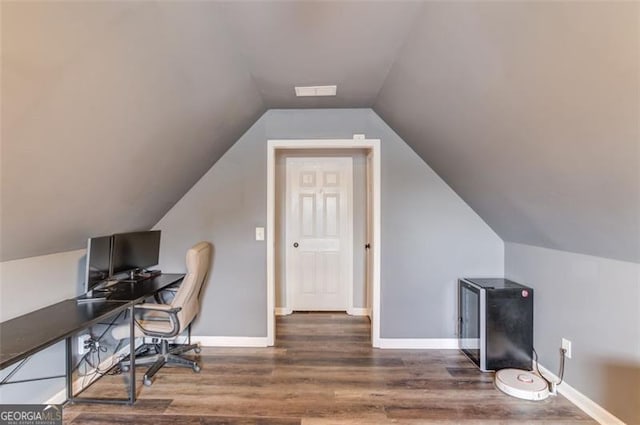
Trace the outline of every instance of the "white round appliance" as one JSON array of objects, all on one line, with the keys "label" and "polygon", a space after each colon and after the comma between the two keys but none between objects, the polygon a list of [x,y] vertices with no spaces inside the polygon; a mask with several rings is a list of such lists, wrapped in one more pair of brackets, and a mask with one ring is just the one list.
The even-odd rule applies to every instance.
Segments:
[{"label": "white round appliance", "polygon": [[538,375],[528,371],[516,369],[502,369],[495,373],[495,384],[497,388],[508,395],[522,399],[538,401],[546,399],[549,395],[548,383]]}]

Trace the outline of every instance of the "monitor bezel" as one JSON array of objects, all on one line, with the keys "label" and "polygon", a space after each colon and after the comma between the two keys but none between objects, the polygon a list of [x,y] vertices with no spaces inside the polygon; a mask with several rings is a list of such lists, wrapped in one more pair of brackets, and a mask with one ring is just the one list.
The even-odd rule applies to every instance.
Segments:
[{"label": "monitor bezel", "polygon": [[[112,234],[111,249],[110,266],[109,275],[113,277],[121,275],[149,267],[159,264],[159,260],[161,239],[162,235],[161,230],[151,230],[147,231],[141,231]],[[114,270],[114,260],[117,253],[116,251],[117,247],[117,240],[120,238],[138,234],[150,234],[152,233],[156,233],[159,235],[156,249],[157,251],[157,258],[155,264],[139,265],[129,268],[118,271]]]},{"label": "monitor bezel", "polygon": [[[92,290],[98,286],[103,282],[110,279],[112,275],[112,266],[113,244],[113,235],[104,235],[102,236],[97,236],[88,238],[87,241],[86,259],[85,276],[84,288],[86,293]],[[107,278],[99,281],[94,282],[91,286],[89,282],[91,261],[91,246],[92,240],[101,239],[104,238],[109,238],[109,256],[108,261],[109,265],[107,273]]]}]

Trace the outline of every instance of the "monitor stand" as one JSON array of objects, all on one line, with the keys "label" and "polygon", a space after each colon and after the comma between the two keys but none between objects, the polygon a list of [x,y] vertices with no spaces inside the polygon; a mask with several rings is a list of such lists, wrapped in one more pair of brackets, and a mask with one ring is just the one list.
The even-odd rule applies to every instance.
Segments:
[{"label": "monitor stand", "polygon": [[114,279],[110,279],[102,282],[92,288],[88,293],[96,293],[107,292],[107,293],[112,291],[112,287],[117,284],[120,283],[120,280]]},{"label": "monitor stand", "polygon": [[95,303],[99,302],[103,302],[107,300],[107,292],[93,289],[82,296],[85,298],[76,298],[77,304]]},{"label": "monitor stand", "polygon": [[84,298],[80,298],[76,299],[77,304],[84,304],[95,303],[104,302],[108,301],[106,296],[97,296],[99,297]]}]

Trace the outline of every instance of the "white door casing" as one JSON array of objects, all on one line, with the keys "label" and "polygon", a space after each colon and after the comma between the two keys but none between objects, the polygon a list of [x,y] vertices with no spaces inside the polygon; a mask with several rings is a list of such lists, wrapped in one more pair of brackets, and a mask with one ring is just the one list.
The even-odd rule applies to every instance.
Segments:
[{"label": "white door casing", "polygon": [[372,235],[370,253],[372,260],[371,333],[372,347],[380,347],[382,343],[380,336],[381,282],[381,197],[381,139],[366,139],[357,138],[351,139],[268,139],[267,144],[267,207],[266,252],[267,262],[266,291],[267,301],[266,318],[267,346],[275,345],[276,323],[275,316],[276,282],[276,201],[276,153],[281,151],[307,149],[311,150],[324,149],[363,149],[372,153],[371,191],[372,201]]},{"label": "white door casing", "polygon": [[370,319],[372,318],[373,290],[373,280],[374,272],[373,267],[374,263],[371,246],[374,238],[373,207],[373,158],[373,154],[371,151],[367,153],[366,162],[366,212],[365,217],[366,221],[365,264],[365,285],[366,289],[365,308]]},{"label": "white door casing", "polygon": [[285,198],[286,224],[285,249],[286,290],[287,306],[289,310],[307,311],[316,310],[347,310],[352,305],[353,275],[353,162],[351,157],[291,157],[286,159],[286,194]]}]

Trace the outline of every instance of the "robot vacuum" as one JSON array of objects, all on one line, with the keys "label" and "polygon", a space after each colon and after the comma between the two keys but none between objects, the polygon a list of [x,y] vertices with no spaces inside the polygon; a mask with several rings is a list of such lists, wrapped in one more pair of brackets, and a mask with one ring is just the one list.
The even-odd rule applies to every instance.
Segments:
[{"label": "robot vacuum", "polygon": [[507,394],[514,397],[527,400],[537,401],[546,399],[550,394],[548,384],[543,378],[531,372],[517,369],[503,369],[495,372],[495,384],[498,389]]}]

